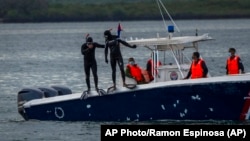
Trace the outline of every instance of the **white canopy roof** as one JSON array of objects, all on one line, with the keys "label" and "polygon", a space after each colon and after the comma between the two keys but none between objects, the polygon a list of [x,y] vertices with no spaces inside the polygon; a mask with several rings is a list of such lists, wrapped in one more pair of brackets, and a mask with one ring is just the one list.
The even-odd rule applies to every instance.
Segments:
[{"label": "white canopy roof", "polygon": [[189,43],[199,42],[201,41],[212,40],[212,38],[207,33],[200,36],[188,36],[174,37],[154,38],[144,39],[140,39],[127,41],[128,43],[133,44],[139,45],[142,46],[162,46],[167,45],[165,46],[174,45],[179,45]]}]

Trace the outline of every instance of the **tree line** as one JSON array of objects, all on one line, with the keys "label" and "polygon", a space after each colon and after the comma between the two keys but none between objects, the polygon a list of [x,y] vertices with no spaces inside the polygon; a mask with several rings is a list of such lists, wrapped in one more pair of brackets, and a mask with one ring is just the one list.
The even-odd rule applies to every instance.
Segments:
[{"label": "tree line", "polygon": [[[158,7],[155,0],[147,0],[127,1],[105,2],[106,0],[100,1],[96,0],[95,3],[88,2],[84,2],[80,0],[65,1],[47,0],[0,0],[0,22],[47,22],[82,21],[108,21],[151,20],[160,20],[161,18]],[[197,0],[162,0],[168,11],[174,19],[197,19],[220,18],[250,18],[250,0],[209,0],[205,1]]]}]

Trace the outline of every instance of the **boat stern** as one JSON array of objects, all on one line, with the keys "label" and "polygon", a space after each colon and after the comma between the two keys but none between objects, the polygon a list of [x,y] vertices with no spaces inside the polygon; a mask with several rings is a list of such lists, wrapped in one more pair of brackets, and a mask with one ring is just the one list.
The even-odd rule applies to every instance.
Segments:
[{"label": "boat stern", "polygon": [[63,95],[73,94],[72,93],[71,89],[67,88],[68,87],[53,85],[55,86],[47,87],[37,87],[39,88],[34,87],[28,88],[24,88],[19,91],[17,95],[17,104],[18,112],[25,120],[29,120],[29,117],[26,111],[24,106],[25,104],[26,103],[32,100],[39,99],[41,99],[49,97],[53,97]]}]

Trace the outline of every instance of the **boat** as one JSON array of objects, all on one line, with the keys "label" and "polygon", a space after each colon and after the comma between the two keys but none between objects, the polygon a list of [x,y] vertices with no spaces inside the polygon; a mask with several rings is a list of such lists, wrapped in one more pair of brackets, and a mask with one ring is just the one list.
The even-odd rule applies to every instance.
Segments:
[{"label": "boat", "polygon": [[[96,91],[91,91],[88,95],[85,92],[73,93],[68,86],[54,85],[46,87],[27,87],[20,90],[17,95],[17,101],[18,113],[26,120],[59,121],[110,121],[114,122],[141,121],[176,120],[224,120],[246,121],[250,119],[250,73],[234,75],[213,76],[209,75],[207,78],[191,79],[183,79],[189,69],[191,62],[183,52],[187,49],[193,49],[198,52],[200,45],[214,39],[207,33],[202,35],[184,36],[174,36],[174,31],[177,26],[173,21],[173,25],[167,26],[169,34],[165,37],[155,37],[147,39],[142,39],[128,40],[128,43],[135,44],[139,47],[146,47],[153,55],[154,62],[156,62],[168,52],[172,55],[173,62],[169,63],[164,63],[161,66],[153,65],[155,73],[155,79],[149,83],[145,84],[136,85],[136,87],[119,87],[113,92],[109,88]],[[161,1],[157,0],[158,6],[163,6]],[[156,77],[157,73],[161,77]]]}]

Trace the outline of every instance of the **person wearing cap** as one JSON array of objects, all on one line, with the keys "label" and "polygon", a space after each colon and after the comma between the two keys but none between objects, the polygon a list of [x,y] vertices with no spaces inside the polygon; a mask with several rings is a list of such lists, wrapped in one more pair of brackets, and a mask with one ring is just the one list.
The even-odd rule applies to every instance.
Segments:
[{"label": "person wearing cap", "polygon": [[90,83],[90,70],[91,68],[94,79],[95,89],[98,90],[98,82],[97,67],[97,63],[95,57],[95,49],[98,48],[105,48],[105,45],[100,44],[95,42],[93,42],[93,38],[92,37],[88,37],[87,36],[86,41],[81,47],[81,52],[83,56],[84,54],[84,68],[86,80],[86,82],[88,90],[89,91],[91,90]]},{"label": "person wearing cap", "polygon": [[193,52],[192,58],[193,60],[191,66],[187,75],[184,79],[187,79],[191,77],[191,79],[204,78],[206,78],[208,73],[208,69],[204,60],[200,58],[200,56],[199,52]]},{"label": "person wearing cap", "polygon": [[119,66],[124,87],[126,86],[125,79],[125,75],[123,59],[122,54],[120,48],[120,44],[122,44],[127,47],[134,48],[136,48],[136,45],[131,45],[125,41],[124,41],[116,36],[117,35],[112,35],[110,30],[106,30],[105,32],[104,30],[105,44],[105,62],[108,63],[108,57],[107,59],[108,51],[108,47],[110,51],[110,61],[112,72],[112,76],[113,86],[115,90],[116,88],[116,66],[118,63],[118,67]]},{"label": "person wearing cap", "polygon": [[[236,49],[234,48],[229,48],[229,51],[230,55],[227,59],[226,66],[226,73],[227,75],[231,75],[235,74],[244,73],[244,67],[242,62],[239,56],[234,54],[236,53]],[[240,71],[241,69],[241,73]]]}]

